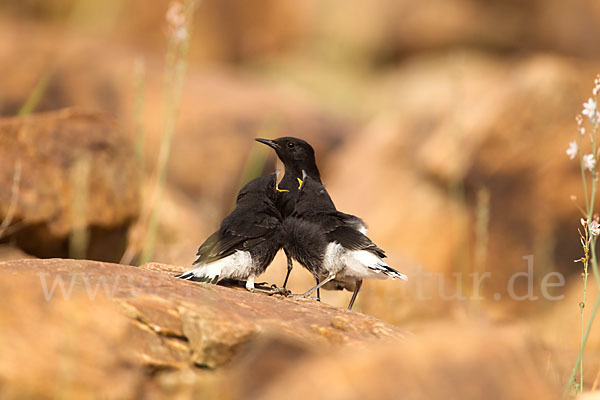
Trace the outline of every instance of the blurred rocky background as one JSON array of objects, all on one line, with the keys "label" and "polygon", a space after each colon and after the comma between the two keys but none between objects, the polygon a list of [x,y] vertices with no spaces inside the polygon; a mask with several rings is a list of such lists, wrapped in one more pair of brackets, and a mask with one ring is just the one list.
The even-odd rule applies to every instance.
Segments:
[{"label": "blurred rocky background", "polygon": [[[326,398],[397,398],[400,389],[410,398],[481,398],[480,393],[498,392],[497,398],[558,398],[578,353],[582,266],[572,261],[582,256],[577,230],[583,198],[578,164],[564,155],[569,141],[576,137],[576,120],[600,70],[600,3],[586,0],[512,0],[347,1],[205,0],[198,2],[190,35],[189,61],[162,195],[153,261],[188,268],[199,245],[230,210],[238,188],[256,174],[273,171],[278,165],[271,150],[253,141],[255,137],[298,136],[314,145],[324,181],[339,209],[363,217],[370,229],[369,236],[388,252],[390,264],[409,276],[409,282],[366,282],[354,309],[410,332],[412,344],[370,345],[323,350],[285,335],[264,338],[223,368],[184,356],[186,335],[158,335],[159,354],[134,358],[126,352],[132,338],[115,315],[141,320],[104,304],[80,302],[46,305],[26,284],[13,282],[20,264],[5,264],[0,284],[11,300],[0,305],[0,337],[6,347],[21,325],[32,342],[48,339],[47,356],[33,375],[13,372],[24,362],[13,350],[0,365],[0,390],[13,398],[42,393],[53,384],[52,350],[63,357],[62,380],[82,360],[84,378],[61,386],[92,394],[120,379],[105,395],[120,398],[141,395],[222,398]],[[148,2],[137,0],[3,0],[0,9],[0,260],[64,257],[134,264],[141,262],[152,208],[165,108],[165,55],[168,47],[167,0]],[[585,362],[586,389],[597,389],[600,372],[600,327],[597,322],[590,339]],[[80,354],[63,345],[87,330],[98,332],[106,352]],[[281,285],[285,272],[285,259],[280,254],[263,279]],[[291,275],[291,290],[304,292],[313,279],[298,266]],[[324,303],[343,308],[351,293],[324,292]],[[18,314],[22,303],[36,316],[36,326]],[[543,282],[561,283],[550,272],[562,273],[566,284],[542,290]],[[19,392],[35,375],[44,378],[29,392]],[[490,274],[477,289],[472,274]],[[218,328],[213,317],[205,317],[207,332]],[[104,357],[115,346],[120,349],[116,358]],[[96,307],[102,312],[91,317],[84,311]],[[518,296],[531,295],[523,301],[509,295],[511,287]],[[598,289],[592,284],[587,295],[593,299]],[[280,369],[282,357],[294,363]],[[66,261],[63,268],[79,268]]]}]

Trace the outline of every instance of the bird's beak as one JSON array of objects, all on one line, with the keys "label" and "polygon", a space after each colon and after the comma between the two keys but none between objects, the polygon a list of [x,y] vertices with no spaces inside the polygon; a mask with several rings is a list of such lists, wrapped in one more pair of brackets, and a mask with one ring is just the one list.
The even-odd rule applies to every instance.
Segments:
[{"label": "bird's beak", "polygon": [[277,143],[273,141],[268,139],[256,138],[255,140],[258,142],[265,144],[270,147],[276,150],[280,147]]}]

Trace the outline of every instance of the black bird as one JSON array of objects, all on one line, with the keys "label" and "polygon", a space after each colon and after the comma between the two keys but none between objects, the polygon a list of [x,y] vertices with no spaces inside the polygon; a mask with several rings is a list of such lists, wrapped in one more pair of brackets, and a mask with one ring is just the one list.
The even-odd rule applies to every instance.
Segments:
[{"label": "black bird", "polygon": [[[285,174],[278,186],[278,193],[277,206],[284,219],[292,214],[298,196],[299,180],[301,180],[303,175],[303,171],[314,180],[321,183],[321,177],[316,163],[314,150],[311,145],[304,140],[292,137],[283,137],[273,140],[258,138],[254,140],[269,146],[275,150],[279,158],[283,163],[285,167]],[[286,250],[287,264],[287,273],[282,288],[286,287],[293,266],[291,257]]]},{"label": "black bird", "polygon": [[177,276],[175,278],[212,283],[216,283],[223,280],[246,280],[246,288],[251,291],[255,290],[254,281],[256,276],[264,272],[282,246],[282,217],[275,204],[277,196],[276,186],[277,176],[276,173],[257,178],[249,182],[239,191],[236,202],[236,207],[222,222],[219,230],[212,234],[200,247],[197,253],[198,258],[193,264],[198,266],[192,270]]},{"label": "black bird", "polygon": [[299,187],[298,180],[302,178],[304,172],[313,179],[321,183],[321,177],[316,163],[314,150],[311,145],[304,140],[292,137],[283,137],[272,140],[258,138],[254,140],[269,146],[275,150],[279,158],[283,163],[285,167],[285,174],[278,186],[280,193],[278,201],[278,206],[284,218],[288,216],[293,212],[298,194]]},{"label": "black bird", "polygon": [[372,242],[364,233],[366,229],[362,220],[355,216],[337,211],[329,195],[323,185],[305,175],[293,213],[284,222],[284,247],[289,254],[311,272],[320,283],[300,296],[308,296],[321,287],[328,289],[347,289],[354,292],[347,309],[351,309],[362,284],[364,278],[380,279],[393,278],[407,279],[407,277],[392,268],[383,260],[386,256],[384,251]]}]

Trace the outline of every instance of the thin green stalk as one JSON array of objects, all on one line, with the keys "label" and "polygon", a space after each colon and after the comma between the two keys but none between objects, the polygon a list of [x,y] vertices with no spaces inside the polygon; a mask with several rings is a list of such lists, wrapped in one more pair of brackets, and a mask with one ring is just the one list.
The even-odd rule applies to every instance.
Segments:
[{"label": "thin green stalk", "polygon": [[[595,247],[596,241],[590,229],[589,224],[592,222],[594,207],[595,196],[597,188],[598,178],[595,167],[591,169],[593,177],[592,182],[591,199],[589,205],[588,213],[587,217],[586,234],[587,249],[586,260],[584,263],[583,290],[583,298],[580,304],[581,322],[580,345],[579,360],[579,374],[580,378],[579,383],[579,393],[583,392],[584,377],[583,368],[583,355],[585,347],[584,337],[585,315],[585,308],[587,297],[587,288],[589,261],[589,252],[590,246],[592,251],[592,264],[596,263],[597,265],[596,258]],[[592,142],[592,146],[594,150],[593,154],[595,154],[595,138],[593,135]]]},{"label": "thin green stalk", "polygon": [[34,111],[41,100],[47,89],[50,81],[53,74],[52,70],[46,70],[38,81],[24,104],[19,110],[17,115],[20,117],[24,117],[30,114]]},{"label": "thin green stalk", "polygon": [[[596,283],[600,288],[600,275],[598,271],[598,263],[596,255],[596,239],[589,225],[594,221],[594,207],[599,178],[596,163],[591,169],[592,180],[591,183],[591,194],[588,198],[588,193],[587,182],[583,160],[583,139],[581,134],[579,137],[579,144],[580,166],[586,204],[586,210],[585,239],[582,234],[582,244],[585,253],[582,262],[584,266],[583,281],[583,298],[579,305],[581,322],[580,345],[578,356],[563,396],[563,400],[567,398],[574,384],[578,371],[579,373],[579,382],[576,388],[576,393],[582,393],[584,385],[583,362],[584,351],[587,343],[596,314],[600,305],[600,295],[597,296],[587,327],[585,323],[585,307],[587,299],[587,286],[589,274],[589,263],[591,258],[592,269]],[[590,136],[593,157],[597,160],[597,137],[599,121],[596,119],[593,123],[592,133]],[[595,100],[597,105],[598,96],[595,94]]]},{"label": "thin green stalk", "polygon": [[580,354],[582,358],[579,363],[580,368],[580,387],[579,385],[580,394],[583,389],[583,352],[585,345],[583,339],[584,339],[585,323],[585,308],[587,292],[587,287],[588,269],[589,261],[584,262],[584,279],[583,298],[580,304],[580,316],[581,320],[580,341]]},{"label": "thin green stalk", "polygon": [[592,324],[594,320],[600,306],[600,295],[596,299],[596,300],[589,319],[583,341],[583,345],[580,349],[579,356],[573,369],[571,375],[569,379],[569,383],[566,388],[563,394],[563,399],[567,398],[571,389],[580,364],[583,358],[583,351],[588,341],[591,330]]}]

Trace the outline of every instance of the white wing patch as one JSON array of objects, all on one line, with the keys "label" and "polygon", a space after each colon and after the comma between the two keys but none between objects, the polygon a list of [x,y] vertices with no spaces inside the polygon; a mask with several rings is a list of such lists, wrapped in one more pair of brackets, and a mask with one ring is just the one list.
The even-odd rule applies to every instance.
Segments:
[{"label": "white wing patch", "polygon": [[407,280],[406,276],[392,269],[388,264],[375,254],[366,250],[350,250],[345,248],[337,242],[332,242],[327,246],[323,263],[323,266],[327,271],[336,273],[336,279],[344,280],[344,278],[359,279],[385,279],[389,277],[393,279],[397,278]]},{"label": "white wing patch", "polygon": [[203,280],[212,281],[218,277],[219,280],[226,279],[239,279],[244,280],[248,278],[252,264],[252,259],[250,253],[246,251],[237,250],[234,254],[210,263],[198,265],[192,272],[194,276]]},{"label": "white wing patch", "polygon": [[323,268],[327,271],[337,273],[344,268],[344,262],[341,260],[346,250],[342,245],[337,242],[330,242],[326,248],[325,255],[323,261]]}]

